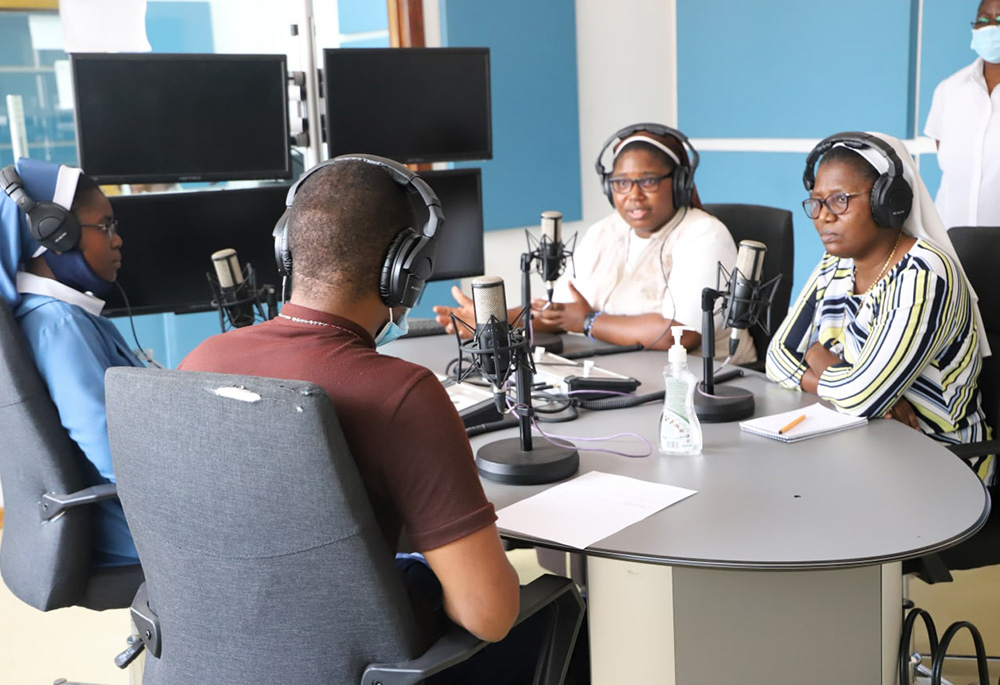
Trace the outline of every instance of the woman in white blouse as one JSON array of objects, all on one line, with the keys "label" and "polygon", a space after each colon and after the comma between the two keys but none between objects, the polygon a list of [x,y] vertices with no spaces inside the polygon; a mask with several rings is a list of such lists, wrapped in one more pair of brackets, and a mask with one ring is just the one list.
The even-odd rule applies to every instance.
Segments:
[{"label": "woman in white blouse", "polygon": [[[680,132],[658,124],[636,124],[616,132],[603,147],[596,164],[606,195],[616,211],[589,228],[574,253],[575,277],[568,274],[558,282],[553,304],[538,300],[533,303],[535,330],[580,332],[596,339],[619,345],[641,344],[650,348],[665,349],[674,344],[669,327],[682,324],[695,330],[685,331],[680,341],[691,351],[701,348],[701,294],[704,287],[717,288],[719,265],[731,272],[738,252],[728,229],[717,219],[703,210],[694,183],[698,154]],[[468,321],[472,320],[472,301],[457,289],[452,290],[460,307],[435,306],[438,320],[451,330],[450,313]],[[748,331],[740,331],[741,339],[733,363],[747,363],[757,359]],[[716,341],[729,337],[716,316]],[[611,150],[614,164],[609,172],[601,160]],[[691,162],[684,146],[691,149]]]}]

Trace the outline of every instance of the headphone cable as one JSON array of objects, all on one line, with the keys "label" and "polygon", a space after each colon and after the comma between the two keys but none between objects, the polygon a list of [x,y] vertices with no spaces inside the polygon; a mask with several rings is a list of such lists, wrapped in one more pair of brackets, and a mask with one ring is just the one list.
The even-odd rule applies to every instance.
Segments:
[{"label": "headphone cable", "polygon": [[130,325],[131,330],[136,347],[135,354],[142,361],[156,368],[164,368],[149,355],[148,355],[138,339],[134,324],[134,320],[129,301],[124,289],[116,279],[114,283],[123,299]]}]

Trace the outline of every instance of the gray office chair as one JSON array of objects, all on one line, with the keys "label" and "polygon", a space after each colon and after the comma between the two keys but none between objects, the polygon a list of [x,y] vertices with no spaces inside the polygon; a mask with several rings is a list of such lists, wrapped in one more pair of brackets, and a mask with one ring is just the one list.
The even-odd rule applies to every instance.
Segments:
[{"label": "gray office chair", "polygon": [[0,557],[0,576],[14,595],[42,612],[73,605],[98,610],[128,607],[143,577],[140,565],[99,569],[91,567],[92,503],[117,496],[114,484],[89,487],[82,468],[85,459],[60,423],[59,415],[36,368],[19,327],[6,304],[0,300],[0,482],[3,490],[4,526]]},{"label": "gray office chair", "polygon": [[[729,230],[737,246],[741,240],[756,240],[764,243],[768,249],[764,259],[762,281],[766,282],[781,273],[782,277],[775,292],[770,314],[772,333],[786,316],[790,302],[793,277],[794,255],[794,236],[792,214],[788,210],[765,206],[745,204],[704,204],[705,210],[719,219]],[[767,349],[771,336],[760,327],[754,326],[751,331],[757,353],[757,361],[746,366],[763,371]]]},{"label": "gray office chair", "polygon": [[[452,631],[420,656],[421,640],[402,580],[383,539],[329,399],[320,388],[307,382],[189,372],[116,368],[108,371],[106,382],[109,434],[120,495],[148,579],[133,602],[133,616],[146,644],[145,685],[222,682],[257,683],[358,683],[390,685],[416,683],[466,659],[485,645],[463,630]],[[521,590],[521,619],[548,608],[554,617],[536,674],[535,683],[562,683],[584,608],[576,587],[564,579],[547,576]]]},{"label": "gray office chair", "polygon": [[[1000,302],[995,285],[993,257],[1000,251],[1000,227],[955,227],[949,230],[949,235],[971,284],[977,293],[992,356],[985,358],[978,382],[987,421],[993,430],[994,439],[977,443],[951,446],[951,451],[974,467],[990,454],[1000,455],[1000,441],[997,437],[1000,430],[1000,314]],[[935,554],[904,562],[904,573],[914,573],[927,584],[952,581],[950,570],[962,570],[1000,564],[1000,506],[997,502],[999,489],[992,485],[987,489],[993,502],[989,519],[982,529],[971,538],[956,546]]]},{"label": "gray office chair", "polygon": [[[979,297],[979,305],[992,354],[984,360],[979,382],[983,406],[987,421],[993,430],[994,439],[977,443],[952,446],[950,450],[974,467],[991,453],[1000,456],[1000,404],[1000,300],[996,283],[995,258],[1000,252],[1000,227],[954,227],[949,230],[949,235],[971,284]],[[1000,488],[993,486],[988,489],[992,499],[992,510],[987,523],[975,536],[964,543],[939,553],[948,569],[959,570],[1000,564],[1000,503],[997,498]]]}]

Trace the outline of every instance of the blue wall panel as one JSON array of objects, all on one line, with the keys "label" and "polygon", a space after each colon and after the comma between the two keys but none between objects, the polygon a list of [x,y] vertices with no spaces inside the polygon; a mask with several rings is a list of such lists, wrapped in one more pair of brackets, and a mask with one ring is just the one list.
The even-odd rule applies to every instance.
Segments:
[{"label": "blue wall panel", "polygon": [[153,52],[164,53],[214,53],[211,13],[209,2],[147,2],[146,21],[147,36]]},{"label": "blue wall panel", "polygon": [[376,31],[384,31],[388,29],[388,3],[383,1],[363,0],[338,0],[337,5],[338,12],[339,30],[341,34],[361,33]]},{"label": "blue wall panel", "polygon": [[904,138],[912,127],[908,103],[913,84],[910,76],[912,12],[910,0],[842,0],[836,3],[803,2],[799,0],[772,0],[768,2],[677,0],[679,126],[687,135],[701,137],[822,137],[833,132],[852,129],[883,131]]},{"label": "blue wall panel", "polygon": [[[977,56],[970,46],[971,38],[970,22],[975,19],[977,2],[956,2],[952,0],[923,0],[924,17],[919,99],[919,135],[923,135],[935,88],[940,81],[972,62]],[[923,155],[920,164],[921,175],[932,196],[936,196],[940,184],[941,174],[935,155]]]},{"label": "blue wall panel", "polygon": [[823,249],[812,224],[801,208],[801,201],[807,197],[801,181],[806,154],[794,153],[703,152],[696,179],[700,197],[704,203],[748,203],[783,208],[792,212],[795,236],[795,259],[792,290],[792,297],[796,297],[823,253]]},{"label": "blue wall panel", "polygon": [[350,48],[385,48],[390,47],[390,40],[387,35],[382,37],[374,37],[359,39],[356,40],[349,37],[342,39],[341,47]]},{"label": "blue wall panel", "polygon": [[510,0],[488,4],[479,0],[441,0],[442,41],[447,47],[482,46],[490,47],[493,133],[493,160],[459,165],[483,167],[484,222],[488,230],[536,224],[543,210],[561,210],[566,221],[582,219],[579,147],[579,129],[574,0]]},{"label": "blue wall panel", "polygon": [[221,332],[217,313],[213,312],[180,315],[172,314],[156,314],[133,316],[136,336],[132,333],[129,317],[117,317],[112,320],[131,347],[135,347],[135,336],[144,350],[152,350],[154,361],[168,368],[175,368],[186,355],[205,339]]}]

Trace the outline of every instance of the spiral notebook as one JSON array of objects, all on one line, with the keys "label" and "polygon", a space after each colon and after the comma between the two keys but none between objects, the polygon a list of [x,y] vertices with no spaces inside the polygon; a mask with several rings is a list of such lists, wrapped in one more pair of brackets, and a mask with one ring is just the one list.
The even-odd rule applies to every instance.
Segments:
[{"label": "spiral notebook", "polygon": [[850,416],[828,408],[817,402],[804,408],[744,421],[739,424],[741,429],[750,433],[789,443],[820,436],[862,426],[867,424],[867,418]]}]

